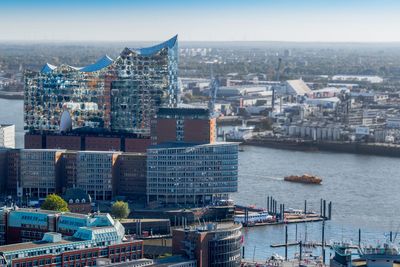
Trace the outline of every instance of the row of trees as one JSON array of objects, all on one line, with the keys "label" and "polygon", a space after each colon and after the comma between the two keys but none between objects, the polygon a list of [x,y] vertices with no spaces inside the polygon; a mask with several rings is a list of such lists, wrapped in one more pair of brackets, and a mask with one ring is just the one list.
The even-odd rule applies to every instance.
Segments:
[{"label": "row of trees", "polygon": [[[69,211],[67,202],[59,196],[55,194],[51,194],[46,197],[46,198],[41,207],[42,209],[46,210],[50,210],[62,212],[67,212]],[[116,201],[112,206],[111,210],[111,214],[116,218],[121,219],[126,218],[128,217],[130,213],[130,209],[129,208],[128,203],[121,201]]]}]

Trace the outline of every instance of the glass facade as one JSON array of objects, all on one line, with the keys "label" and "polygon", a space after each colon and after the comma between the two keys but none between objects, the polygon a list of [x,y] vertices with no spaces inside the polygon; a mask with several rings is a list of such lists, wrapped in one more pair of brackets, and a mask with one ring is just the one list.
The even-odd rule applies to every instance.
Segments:
[{"label": "glass facade", "polygon": [[151,147],[147,151],[147,188],[148,202],[169,203],[202,204],[211,202],[217,198],[227,198],[229,193],[237,192],[238,186],[238,143],[216,143],[212,144],[196,145],[188,143],[167,143]]},{"label": "glass facade", "polygon": [[138,49],[125,48],[115,61],[107,56],[103,57],[95,63],[81,68],[64,65],[58,67],[46,64],[39,73],[30,71],[25,73],[24,119],[26,129],[32,132],[39,131],[62,131],[71,127],[73,129],[85,127],[94,128],[116,132],[129,132],[143,134],[149,134],[150,128],[150,120],[160,106],[173,107],[177,105],[179,92],[178,85],[178,52],[177,35],[169,40],[156,46]]}]

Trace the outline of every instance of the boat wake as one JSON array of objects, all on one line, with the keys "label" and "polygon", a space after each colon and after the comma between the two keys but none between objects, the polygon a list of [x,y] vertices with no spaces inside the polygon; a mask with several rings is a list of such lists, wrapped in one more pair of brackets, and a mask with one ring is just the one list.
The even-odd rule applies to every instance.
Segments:
[{"label": "boat wake", "polygon": [[240,176],[250,176],[262,179],[275,180],[279,181],[283,181],[284,179],[284,177],[270,176],[261,175],[246,173],[239,173]]}]

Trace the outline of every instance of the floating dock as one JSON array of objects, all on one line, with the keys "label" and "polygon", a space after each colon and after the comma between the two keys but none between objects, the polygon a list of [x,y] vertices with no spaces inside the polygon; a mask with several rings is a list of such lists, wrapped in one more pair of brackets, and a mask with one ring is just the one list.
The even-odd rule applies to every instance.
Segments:
[{"label": "floating dock", "polygon": [[[332,209],[332,202],[327,203],[326,200],[321,199],[320,208],[321,210],[319,214],[313,212],[307,211],[307,201],[304,201],[304,210],[285,210],[285,204],[280,204],[278,209],[277,201],[272,198],[273,197],[268,197],[267,205],[267,209],[263,209],[252,206],[247,206],[235,205],[235,215],[241,216],[238,221],[245,227],[265,226],[272,225],[290,224],[303,223],[310,223],[314,222],[327,221],[331,219]],[[267,211],[269,215],[268,220],[261,221],[257,218],[257,214],[265,214]]]}]

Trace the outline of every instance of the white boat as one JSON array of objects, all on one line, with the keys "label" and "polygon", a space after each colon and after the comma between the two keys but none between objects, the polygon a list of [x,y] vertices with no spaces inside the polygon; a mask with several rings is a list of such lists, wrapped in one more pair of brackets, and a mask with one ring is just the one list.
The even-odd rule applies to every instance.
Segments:
[{"label": "white boat", "polygon": [[[261,212],[249,212],[248,214],[247,223],[250,224],[261,223],[271,221],[273,220],[273,216],[269,215],[269,213],[265,211]],[[245,224],[246,222],[246,218],[245,214],[234,215],[234,222],[237,223]]]},{"label": "white boat", "polygon": [[229,140],[236,140],[240,141],[248,139],[252,137],[253,136],[254,126],[247,126],[245,121],[244,123],[244,120],[242,126],[237,126],[227,133],[226,138]]}]

